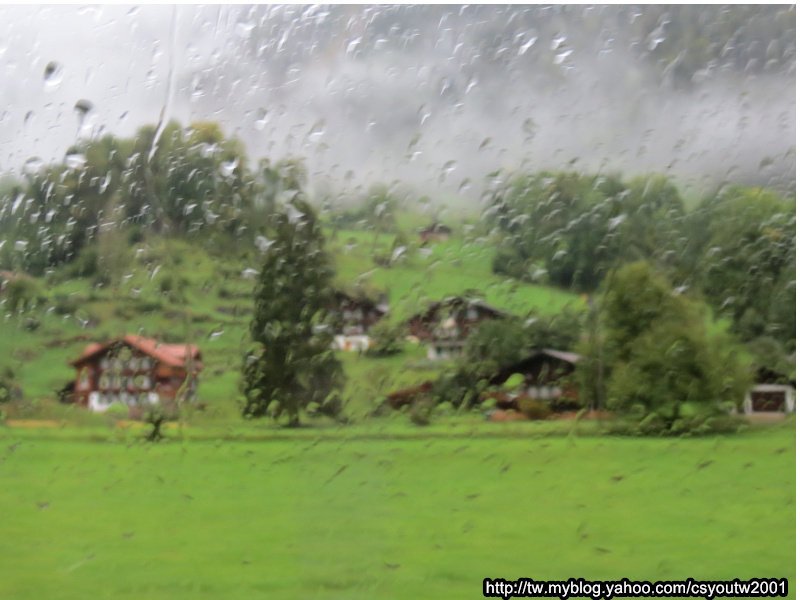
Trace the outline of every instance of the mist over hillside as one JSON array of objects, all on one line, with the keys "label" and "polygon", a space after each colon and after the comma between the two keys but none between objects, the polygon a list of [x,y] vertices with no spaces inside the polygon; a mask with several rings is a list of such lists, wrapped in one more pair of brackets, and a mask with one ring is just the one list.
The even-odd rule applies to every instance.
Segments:
[{"label": "mist over hillside", "polygon": [[0,99],[0,171],[19,171],[26,164],[61,160],[74,141],[108,132],[128,136],[142,124],[213,119],[246,142],[250,158],[300,156],[307,161],[315,194],[331,193],[343,202],[360,186],[377,181],[398,181],[434,198],[478,199],[488,174],[496,170],[572,168],[584,171],[663,172],[694,191],[705,191],[724,181],[770,186],[792,194],[795,187],[795,8],[791,6],[590,6],[356,6],[0,7]]}]

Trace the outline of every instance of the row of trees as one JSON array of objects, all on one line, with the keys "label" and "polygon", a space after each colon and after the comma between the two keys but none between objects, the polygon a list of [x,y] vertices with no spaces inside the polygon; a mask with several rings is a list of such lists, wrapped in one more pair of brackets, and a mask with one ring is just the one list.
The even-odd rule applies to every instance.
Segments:
[{"label": "row of trees", "polygon": [[620,265],[645,259],[661,270],[674,287],[702,292],[718,315],[731,317],[735,332],[748,342],[764,336],[778,340],[788,353],[794,350],[795,314],[795,204],[766,189],[730,186],[704,199],[697,207],[689,211],[675,186],[665,176],[645,176],[626,181],[617,176],[590,176],[577,173],[547,172],[514,177],[491,193],[485,219],[497,235],[499,247],[493,263],[494,272],[529,281],[544,282],[584,292],[594,292],[605,277]]},{"label": "row of trees", "polygon": [[[765,302],[731,314],[736,325],[748,324],[747,311],[759,310],[768,319],[782,308],[775,306],[794,246],[793,214],[784,201],[768,193],[757,194],[736,188],[705,202],[687,215],[676,189],[664,178],[638,179],[626,185],[617,178],[593,179],[575,174],[534,177],[532,184],[551,188],[551,194],[526,206],[519,196],[509,196],[520,204],[497,203],[490,219],[509,239],[500,235],[503,246],[497,256],[528,252],[534,264],[543,247],[561,256],[545,255],[538,268],[574,287],[576,279],[593,292],[590,310],[580,315],[567,312],[547,320],[532,315],[482,323],[468,339],[463,357],[433,384],[428,407],[441,402],[468,408],[480,403],[489,378],[501,368],[520,360],[529,350],[546,347],[577,348],[585,357],[578,372],[582,399],[586,406],[611,410],[621,416],[624,431],[649,434],[719,431],[736,425],[728,414],[739,404],[752,377],[742,345],[722,328],[712,324],[703,291],[714,301],[734,288],[749,302]],[[270,224],[271,245],[256,290],[256,312],[250,329],[255,347],[244,360],[246,416],[287,416],[290,424],[296,425],[304,408],[335,414],[343,372],[330,347],[331,263],[323,244],[324,237],[311,207],[298,197],[275,215]],[[690,282],[693,277],[709,287],[674,284],[676,278]],[[750,335],[761,336],[775,331],[754,328]],[[760,265],[756,275],[746,265]],[[529,208],[531,217],[517,208]]]},{"label": "row of trees", "polygon": [[29,160],[23,179],[5,179],[0,186],[0,237],[10,242],[0,246],[0,268],[21,270],[38,275],[49,267],[74,261],[84,249],[110,235],[117,241],[121,231],[136,236],[148,231],[193,237],[209,242],[209,247],[227,247],[238,240],[250,244],[277,203],[299,192],[307,178],[302,163],[288,159],[274,164],[263,158],[253,170],[240,140],[226,137],[217,123],[201,122],[183,128],[178,122],[170,122],[160,131],[154,126],[141,127],[132,138],[118,138],[110,134],[98,139],[82,141],[68,151],[63,163],[44,165]]}]

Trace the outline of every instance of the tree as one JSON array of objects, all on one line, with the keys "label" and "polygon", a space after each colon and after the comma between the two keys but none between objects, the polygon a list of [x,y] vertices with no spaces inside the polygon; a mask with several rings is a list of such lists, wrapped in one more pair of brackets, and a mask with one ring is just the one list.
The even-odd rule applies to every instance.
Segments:
[{"label": "tree", "polygon": [[608,272],[620,263],[648,258],[666,266],[675,262],[680,243],[680,231],[684,216],[683,203],[675,186],[664,176],[652,175],[635,178],[628,183],[613,175],[588,176],[575,173],[543,173],[519,176],[499,188],[493,195],[487,218],[502,234],[492,270],[523,280],[536,281],[546,274],[551,283],[584,291],[594,290]]},{"label": "tree", "polygon": [[255,289],[255,308],[250,330],[254,348],[246,355],[243,368],[243,384],[245,396],[243,415],[250,417],[270,416],[287,419],[290,426],[299,426],[301,411],[314,405],[323,408],[336,403],[335,393],[342,385],[342,369],[332,350],[332,339],[330,307],[334,305],[332,283],[333,273],[329,257],[324,248],[323,232],[311,207],[297,196],[280,212],[273,216],[270,231],[272,236]]},{"label": "tree", "polygon": [[679,433],[703,431],[709,427],[710,420],[721,422],[742,399],[750,380],[741,349],[726,332],[712,332],[705,322],[706,308],[702,302],[676,293],[665,278],[643,261],[624,266],[605,282],[608,289],[601,315],[604,339],[604,352],[611,371],[607,386],[608,408],[635,421],[639,431],[647,433]]},{"label": "tree", "polygon": [[683,270],[687,279],[698,283],[717,312],[732,317],[734,331],[746,341],[765,336],[773,337],[783,343],[787,354],[793,351],[795,344],[795,257],[796,239],[794,202],[785,200],[769,190],[732,186],[717,194],[706,198],[693,214],[687,228],[690,244],[685,255]]}]

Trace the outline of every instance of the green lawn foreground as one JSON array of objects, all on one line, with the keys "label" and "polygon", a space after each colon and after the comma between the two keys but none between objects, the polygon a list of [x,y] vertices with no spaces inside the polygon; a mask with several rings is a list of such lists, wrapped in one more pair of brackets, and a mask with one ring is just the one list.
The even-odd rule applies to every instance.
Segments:
[{"label": "green lawn foreground", "polygon": [[0,598],[349,598],[480,598],[482,578],[587,579],[720,579],[788,576],[793,597],[795,576],[795,430],[792,422],[735,436],[694,439],[623,439],[607,437],[486,438],[467,436],[394,439],[317,438],[307,429],[295,438],[259,441],[170,441],[159,444],[78,441],[48,436],[47,432],[0,429]]}]

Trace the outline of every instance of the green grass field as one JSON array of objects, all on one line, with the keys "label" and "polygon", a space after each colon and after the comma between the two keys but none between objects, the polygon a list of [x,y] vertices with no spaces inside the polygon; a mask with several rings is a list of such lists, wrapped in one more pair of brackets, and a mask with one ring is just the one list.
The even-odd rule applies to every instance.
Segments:
[{"label": "green grass field", "polygon": [[218,441],[174,437],[160,444],[104,439],[93,441],[72,431],[0,428],[0,597],[17,599],[154,598],[480,598],[482,578],[587,579],[720,579],[787,576],[794,596],[795,560],[795,431],[793,421],[734,436],[696,439],[629,439],[565,436],[534,423],[514,425],[507,435],[482,436],[465,427],[425,434],[408,426],[383,440],[343,430],[285,432],[273,439],[267,431],[261,441]]}]

